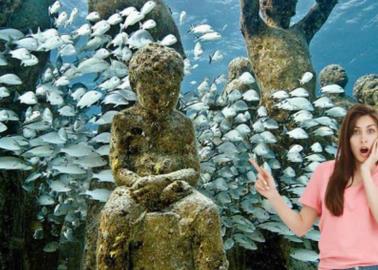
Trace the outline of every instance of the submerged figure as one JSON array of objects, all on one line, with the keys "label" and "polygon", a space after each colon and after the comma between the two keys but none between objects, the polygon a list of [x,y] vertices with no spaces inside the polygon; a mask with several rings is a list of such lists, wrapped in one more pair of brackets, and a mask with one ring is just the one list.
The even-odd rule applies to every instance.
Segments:
[{"label": "submerged figure", "polygon": [[367,75],[361,76],[355,83],[353,87],[353,93],[354,97],[358,100],[358,102],[367,104],[372,106],[376,109],[378,109],[378,74],[369,74]]},{"label": "submerged figure", "polygon": [[97,246],[97,269],[128,269],[139,270],[143,269],[188,270],[199,269],[203,270],[228,269],[228,263],[225,256],[220,230],[220,219],[215,203],[194,189],[199,177],[199,161],[196,149],[194,131],[191,121],[175,109],[178,99],[180,86],[183,76],[183,61],[180,55],[172,49],[156,44],[150,44],[138,51],[130,61],[129,70],[130,85],[137,91],[138,101],[135,106],[124,110],[115,116],[112,123],[110,157],[111,166],[117,186],[102,211]]},{"label": "submerged figure", "polygon": [[[300,86],[299,81],[305,72],[310,72],[315,73],[310,59],[309,46],[311,40],[315,34],[325,22],[338,0],[316,0],[316,3],[302,20],[290,27],[290,20],[295,14],[297,0],[241,0],[241,29],[246,42],[249,58],[260,89],[262,104],[266,105],[270,111],[274,101],[270,100],[270,95],[273,90],[282,89],[292,90]],[[303,86],[314,95],[315,93],[315,76]]]}]

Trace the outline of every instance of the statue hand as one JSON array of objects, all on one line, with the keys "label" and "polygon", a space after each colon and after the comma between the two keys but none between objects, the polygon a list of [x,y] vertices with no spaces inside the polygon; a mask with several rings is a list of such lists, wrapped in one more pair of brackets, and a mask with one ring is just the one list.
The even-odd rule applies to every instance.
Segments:
[{"label": "statue hand", "polygon": [[[146,206],[155,204],[159,201],[160,195],[162,191],[170,182],[167,178],[155,176],[146,176],[148,177],[143,177],[136,181],[130,189],[133,199],[142,204]],[[147,207],[150,208],[152,207]]]},{"label": "statue hand", "polygon": [[177,201],[191,193],[193,190],[192,188],[187,182],[183,181],[174,181],[174,182],[168,185],[162,192],[160,196],[160,198],[163,204],[167,206]]}]

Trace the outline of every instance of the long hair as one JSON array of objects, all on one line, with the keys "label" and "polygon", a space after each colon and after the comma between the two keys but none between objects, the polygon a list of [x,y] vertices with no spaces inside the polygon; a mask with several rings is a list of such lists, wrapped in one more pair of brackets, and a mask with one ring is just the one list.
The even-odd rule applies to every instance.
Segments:
[{"label": "long hair", "polygon": [[328,210],[335,216],[340,216],[343,214],[344,198],[344,191],[350,179],[353,181],[354,170],[356,169],[356,162],[351,149],[350,140],[351,137],[358,118],[367,115],[373,118],[378,126],[378,112],[373,108],[364,104],[357,104],[350,108],[350,109],[343,120],[339,133],[339,144],[336,156],[335,165],[334,169],[327,186],[325,197],[325,203]]}]

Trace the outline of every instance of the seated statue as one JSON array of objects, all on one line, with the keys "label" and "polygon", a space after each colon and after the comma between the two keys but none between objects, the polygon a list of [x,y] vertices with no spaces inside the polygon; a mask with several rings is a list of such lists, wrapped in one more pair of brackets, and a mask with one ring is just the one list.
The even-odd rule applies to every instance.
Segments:
[{"label": "seated statue", "polygon": [[138,98],[136,105],[120,112],[113,118],[111,133],[110,162],[114,178],[118,187],[114,190],[101,213],[99,232],[97,246],[97,268],[102,270],[106,269],[161,270],[190,270],[199,269],[203,270],[228,269],[228,263],[226,259],[221,236],[219,215],[216,205],[209,199],[194,189],[199,177],[200,169],[196,148],[194,131],[191,121],[181,113],[175,109],[178,99],[180,86],[183,76],[183,59],[175,50],[156,44],[149,44],[136,52],[129,64],[129,77],[132,88],[136,91]]}]

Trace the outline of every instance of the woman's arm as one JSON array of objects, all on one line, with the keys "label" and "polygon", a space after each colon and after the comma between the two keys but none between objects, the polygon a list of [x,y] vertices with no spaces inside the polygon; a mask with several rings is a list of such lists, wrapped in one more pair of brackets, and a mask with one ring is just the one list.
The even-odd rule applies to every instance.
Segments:
[{"label": "woman's arm", "polygon": [[269,173],[269,172],[259,166],[254,160],[249,160],[256,169],[258,173],[258,177],[255,186],[256,190],[263,196],[266,197],[276,211],[278,215],[287,226],[298,236],[303,236],[312,226],[316,220],[318,216],[316,210],[308,206],[303,206],[299,213],[297,211],[293,210],[286,204],[281,196],[277,190],[275,186],[275,182],[273,178]]}]

